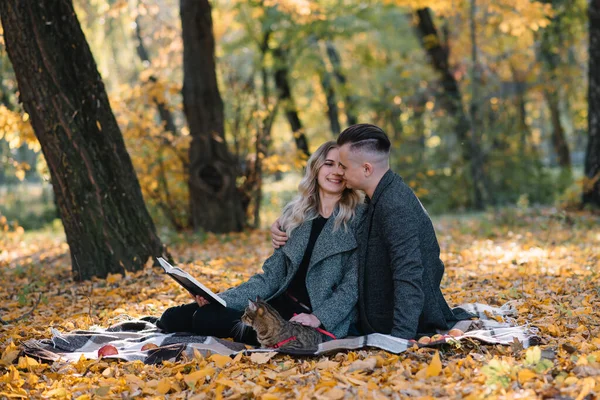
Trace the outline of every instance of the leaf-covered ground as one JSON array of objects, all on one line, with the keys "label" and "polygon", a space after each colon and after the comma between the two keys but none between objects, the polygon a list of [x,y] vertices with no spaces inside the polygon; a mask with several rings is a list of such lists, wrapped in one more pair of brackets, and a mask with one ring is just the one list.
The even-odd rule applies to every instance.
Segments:
[{"label": "leaf-covered ground", "polygon": [[[76,364],[39,364],[31,359],[18,357],[18,344],[26,339],[50,337],[49,326],[64,332],[97,324],[105,327],[128,316],[158,315],[168,307],[188,301],[188,295],[157,269],[150,267],[140,273],[84,283],[71,282],[68,249],[61,234],[37,233],[5,239],[0,254],[0,317],[4,320],[15,319],[29,312],[41,293],[43,298],[28,318],[0,327],[0,398],[113,398],[154,397],[185,398],[316,398],[335,399],[360,397],[371,398],[435,397],[456,398],[557,398],[590,399],[600,395],[600,282],[600,217],[587,214],[569,214],[546,208],[542,210],[510,210],[473,216],[439,218],[435,222],[447,271],[443,289],[450,304],[481,302],[497,306],[513,299],[518,306],[520,323],[532,323],[540,329],[543,345],[525,350],[518,347],[486,346],[474,342],[437,349],[414,349],[398,356],[379,351],[348,352],[321,358],[261,357],[238,356],[234,359],[216,356],[154,366],[98,360],[82,360]],[[171,238],[171,250],[177,262],[218,291],[241,282],[260,268],[261,263],[271,252],[265,230],[233,235]]]}]

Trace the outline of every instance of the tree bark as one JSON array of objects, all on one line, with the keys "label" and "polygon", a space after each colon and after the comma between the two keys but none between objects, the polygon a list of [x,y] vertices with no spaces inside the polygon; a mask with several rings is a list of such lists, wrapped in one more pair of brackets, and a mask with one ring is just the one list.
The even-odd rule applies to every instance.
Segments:
[{"label": "tree bark", "polygon": [[347,80],[345,75],[343,72],[341,64],[341,58],[334,44],[328,41],[326,44],[326,51],[333,68],[334,75],[345,93],[344,97],[345,107],[345,111],[348,125],[352,125],[357,124],[358,120],[355,113],[356,111],[356,101],[349,92],[347,86]]},{"label": "tree bark", "polygon": [[111,110],[106,92],[92,55],[70,1],[39,0],[35,2],[25,2],[18,0],[5,0],[0,3],[0,11],[8,54],[14,67],[20,93],[20,100],[28,114],[49,168],[57,204],[71,252],[73,276],[75,280],[85,280],[94,276],[106,277],[108,273],[121,273],[141,269],[149,258],[163,254],[163,248],[143,201],[141,190],[119,128]]},{"label": "tree bark", "polygon": [[600,0],[591,0],[589,4],[589,41],[588,104],[588,141],[585,160],[584,171],[586,179],[582,198],[583,204],[589,204],[600,207]]},{"label": "tree bark", "polygon": [[558,163],[562,168],[571,169],[571,162],[570,151],[566,139],[566,135],[560,119],[559,97],[556,89],[551,89],[545,91],[546,102],[547,101],[551,117],[552,131],[552,143],[554,151],[557,157]]},{"label": "tree bark", "polygon": [[274,77],[275,83],[278,93],[278,97],[284,109],[285,114],[291,128],[293,134],[297,149],[308,157],[310,153],[307,139],[305,135],[301,121],[291,93],[291,86],[289,82],[289,70],[287,62],[287,51],[280,47],[273,50],[273,55],[276,61]]},{"label": "tree bark", "polygon": [[214,53],[215,45],[210,3],[206,0],[180,0],[180,7],[184,53],[183,57],[184,67],[184,78],[183,91],[184,110],[189,126],[192,141],[189,152],[190,163],[189,174],[190,212],[192,225],[196,230],[200,229],[219,233],[243,230],[245,220],[241,199],[236,187],[237,168],[227,147],[224,135],[224,118],[223,103],[218,89]]},{"label": "tree bark", "polygon": [[[548,82],[555,82],[555,87],[548,88],[545,92],[545,96],[551,116],[552,132],[552,143],[559,165],[564,168],[571,169],[571,158],[564,128],[560,119],[560,97],[558,89],[559,75],[557,70],[561,62],[560,56],[558,51],[563,41],[563,36],[561,23],[564,19],[565,13],[564,12],[557,12],[553,17],[549,26],[542,31],[540,41],[540,49],[539,56],[542,62],[542,66]],[[563,0],[558,1],[554,0],[545,0],[544,3],[549,3],[557,10],[562,4]]]},{"label": "tree bark", "polygon": [[463,160],[470,161],[471,157],[470,151],[471,151],[469,135],[470,123],[464,110],[462,96],[457,82],[450,69],[448,58],[448,49],[443,47],[441,40],[434,22],[429,7],[417,10],[418,25],[417,23],[417,33],[423,47],[427,54],[433,67],[441,76],[442,92],[444,97],[442,103],[448,114],[456,118],[456,123],[455,132],[457,136]]},{"label": "tree bark", "polygon": [[341,126],[339,120],[339,111],[336,99],[336,92],[332,80],[332,75],[328,70],[325,62],[321,54],[319,43],[316,36],[312,35],[308,40],[317,55],[318,64],[318,72],[323,90],[325,95],[327,107],[327,114],[330,124],[330,129],[335,139],[341,133]]},{"label": "tree bark", "polygon": [[[161,119],[165,125],[165,129],[175,135],[177,135],[177,131],[171,111],[164,102],[158,101],[160,100],[153,96],[153,102],[155,103]],[[145,63],[150,64],[149,55],[143,41],[141,33],[140,20],[139,15],[135,21],[135,36],[138,43],[136,48],[138,55],[144,64]],[[154,84],[157,82],[157,78],[153,75],[151,75],[148,80]]]},{"label": "tree bark", "polygon": [[471,133],[471,139],[470,144],[472,160],[470,164],[473,183],[473,190],[474,208],[478,210],[484,210],[486,203],[486,199],[484,198],[485,190],[485,180],[483,168],[483,161],[480,144],[481,136],[479,129],[479,93],[480,75],[476,37],[476,0],[471,0],[470,19],[470,24],[472,52],[472,93],[470,109]]}]

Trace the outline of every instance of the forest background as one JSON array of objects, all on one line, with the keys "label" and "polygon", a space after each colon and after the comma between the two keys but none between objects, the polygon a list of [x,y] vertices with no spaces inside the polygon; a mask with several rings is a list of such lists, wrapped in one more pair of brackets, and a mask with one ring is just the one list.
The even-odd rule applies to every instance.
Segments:
[{"label": "forest background", "polygon": [[[334,139],[344,126],[360,121],[381,125],[389,134],[393,143],[392,166],[411,186],[432,214],[519,204],[579,204],[587,139],[587,5],[585,1],[480,1],[473,10],[469,1],[424,2],[403,0],[381,2],[347,1],[267,1],[217,1],[212,4],[218,84],[224,107],[225,139],[236,167],[237,187],[244,199],[245,226],[267,226],[295,191],[306,155],[324,141]],[[177,1],[75,1],[74,6],[106,88],[151,215],[158,225],[181,231],[194,226],[190,216],[188,178],[190,135],[183,109],[183,46],[179,5]],[[47,169],[39,144],[18,101],[16,80],[5,49],[0,54],[2,104],[0,108],[0,211],[7,220],[35,229],[56,219]]]}]

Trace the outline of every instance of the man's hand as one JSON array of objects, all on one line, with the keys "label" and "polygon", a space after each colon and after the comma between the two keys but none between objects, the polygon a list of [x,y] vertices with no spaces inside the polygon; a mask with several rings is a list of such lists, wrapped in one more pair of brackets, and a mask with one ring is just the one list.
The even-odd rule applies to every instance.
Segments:
[{"label": "man's hand", "polygon": [[321,324],[320,320],[315,316],[312,314],[301,313],[301,314],[296,315],[289,320],[292,322],[296,322],[306,326],[309,326],[314,328],[318,328]]},{"label": "man's hand", "polygon": [[280,230],[280,228],[279,219],[277,219],[271,226],[270,230],[272,238],[272,244],[273,248],[277,249],[285,245],[288,239],[288,237],[285,232]]},{"label": "man's hand", "polygon": [[198,295],[198,296],[191,295],[192,297],[200,307],[202,307],[210,303],[210,302],[203,297]]}]

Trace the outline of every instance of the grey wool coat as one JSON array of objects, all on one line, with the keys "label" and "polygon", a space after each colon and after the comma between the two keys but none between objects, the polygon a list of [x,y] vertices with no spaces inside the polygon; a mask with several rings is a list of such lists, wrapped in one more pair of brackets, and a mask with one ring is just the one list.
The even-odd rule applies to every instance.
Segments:
[{"label": "grey wool coat", "polygon": [[[358,263],[357,242],[355,238],[355,223],[362,216],[356,215],[348,225],[347,231],[342,227],[333,231],[336,212],[334,212],[323,228],[314,246],[306,277],[306,286],[314,314],[321,322],[324,328],[339,338],[347,336],[349,327],[356,317],[356,304],[358,297]],[[219,294],[227,303],[228,307],[240,310],[245,309],[249,299],[254,300],[258,296],[268,301],[281,295],[286,291],[296,273],[303,258],[309,238],[313,221],[307,221],[294,230],[285,246],[277,250],[263,263],[263,272],[253,276],[246,282]],[[363,210],[359,207],[357,213]]]},{"label": "grey wool coat", "polygon": [[404,182],[400,176],[389,170],[383,177],[377,186],[358,230],[359,250],[359,311],[362,329],[366,333],[380,332],[407,339],[415,338],[417,334],[433,332],[437,329],[448,329],[459,319],[466,319],[471,316],[458,308],[454,313],[446,302],[440,289],[440,285],[444,272],[444,265],[440,258],[440,250],[432,223],[426,211],[414,193]]}]

